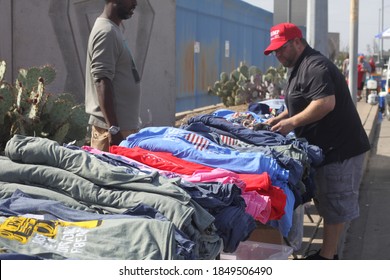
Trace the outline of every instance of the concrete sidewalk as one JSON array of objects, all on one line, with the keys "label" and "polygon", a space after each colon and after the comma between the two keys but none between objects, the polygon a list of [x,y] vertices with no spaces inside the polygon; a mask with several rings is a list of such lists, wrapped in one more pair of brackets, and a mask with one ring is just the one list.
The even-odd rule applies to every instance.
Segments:
[{"label": "concrete sidewalk", "polygon": [[[352,222],[347,228],[344,238],[345,241],[340,245],[340,250],[339,257],[343,259],[390,259],[390,190],[390,122],[386,118],[382,121],[378,120],[378,106],[369,104],[363,101],[357,103],[357,109],[361,118],[364,127],[369,137],[372,147],[371,151],[367,153],[364,168],[365,170],[360,190],[360,217]],[[307,203],[305,207],[303,240],[300,250],[295,252],[291,258],[301,258],[314,252],[321,249],[323,224],[322,218],[319,216],[313,203]]]},{"label": "concrete sidewalk", "polygon": [[352,222],[347,232],[344,245],[343,255],[343,259],[358,260],[390,260],[390,140],[390,121],[385,118],[378,121],[375,127],[373,145],[367,167],[360,190],[360,217]]}]

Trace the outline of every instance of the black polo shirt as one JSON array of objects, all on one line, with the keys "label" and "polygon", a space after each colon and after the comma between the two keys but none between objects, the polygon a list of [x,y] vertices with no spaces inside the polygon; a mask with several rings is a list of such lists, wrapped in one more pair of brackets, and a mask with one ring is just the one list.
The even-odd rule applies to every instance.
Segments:
[{"label": "black polo shirt", "polygon": [[286,104],[290,116],[294,116],[302,111],[309,105],[311,101],[335,94],[336,102],[334,110],[320,120],[307,125],[295,128],[295,134],[300,138],[304,138],[311,144],[318,146],[323,150],[325,157],[324,164],[341,161],[363,153],[370,149],[369,141],[355,106],[352,100],[348,86],[343,75],[336,65],[319,52],[307,46],[289,75],[288,82],[286,88]]}]

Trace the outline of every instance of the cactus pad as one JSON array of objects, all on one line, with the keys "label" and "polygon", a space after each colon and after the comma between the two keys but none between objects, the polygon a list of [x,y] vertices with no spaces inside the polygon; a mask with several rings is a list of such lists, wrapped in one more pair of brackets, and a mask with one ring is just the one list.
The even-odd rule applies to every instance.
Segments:
[{"label": "cactus pad", "polygon": [[0,60],[0,152],[4,149],[7,141],[15,134],[43,137],[49,138],[63,144],[66,139],[76,140],[76,143],[83,145],[85,140],[88,122],[88,116],[85,112],[84,105],[77,105],[74,97],[71,93],[55,94],[45,92],[45,85],[50,84],[55,79],[56,73],[53,67],[48,65],[41,67],[34,67],[27,69],[20,69],[15,85],[10,85],[3,80],[6,67],[6,63]]},{"label": "cactus pad", "polygon": [[5,73],[6,73],[6,62],[4,61],[0,61],[0,82],[3,81]]}]

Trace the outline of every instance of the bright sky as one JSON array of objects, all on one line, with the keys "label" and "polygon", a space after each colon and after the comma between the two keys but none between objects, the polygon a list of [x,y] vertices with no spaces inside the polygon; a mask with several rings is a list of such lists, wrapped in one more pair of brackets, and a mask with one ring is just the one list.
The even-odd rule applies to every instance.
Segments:
[{"label": "bright sky", "polygon": [[[371,45],[371,50],[375,41],[380,44],[378,39],[375,39],[375,35],[379,33],[382,27],[382,24],[380,20],[381,16],[382,1],[384,5],[384,22],[383,26],[385,30],[390,27],[390,17],[385,15],[390,15],[390,0],[360,0],[359,3],[359,19],[358,52],[368,54],[367,45]],[[340,49],[343,50],[348,47],[349,43],[350,25],[350,0],[328,0],[328,14],[329,18],[328,23],[328,31],[340,33]],[[244,1],[269,11],[273,12],[273,0],[242,0]],[[383,44],[385,50],[390,50],[390,39],[384,39]]]}]

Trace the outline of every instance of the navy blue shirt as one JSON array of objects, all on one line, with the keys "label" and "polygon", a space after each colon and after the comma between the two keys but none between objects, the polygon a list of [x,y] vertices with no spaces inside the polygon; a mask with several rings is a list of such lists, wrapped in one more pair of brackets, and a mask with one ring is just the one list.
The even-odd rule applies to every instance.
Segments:
[{"label": "navy blue shirt", "polygon": [[296,128],[295,133],[297,137],[304,138],[311,144],[319,146],[323,150],[325,157],[324,164],[335,162],[340,162],[346,159],[362,154],[370,149],[370,144],[366,133],[363,127],[359,116],[351,97],[349,89],[344,77],[336,65],[319,52],[307,46],[295,65],[290,74],[286,88],[286,104],[290,117],[302,112],[312,101],[331,95],[335,95],[336,101],[335,108],[322,119],[318,121]]}]

